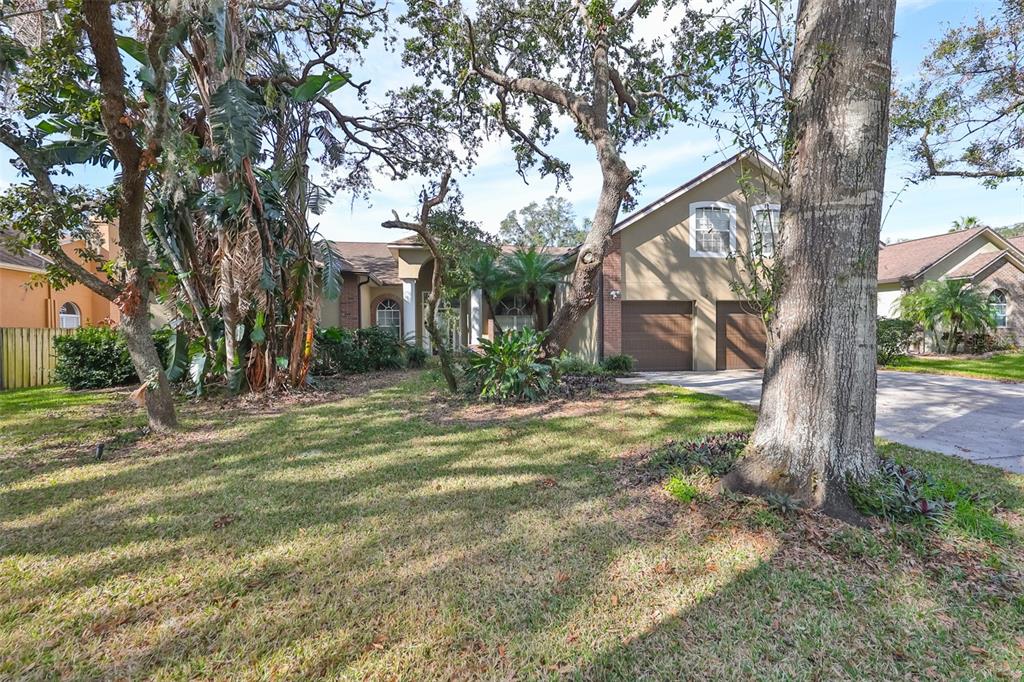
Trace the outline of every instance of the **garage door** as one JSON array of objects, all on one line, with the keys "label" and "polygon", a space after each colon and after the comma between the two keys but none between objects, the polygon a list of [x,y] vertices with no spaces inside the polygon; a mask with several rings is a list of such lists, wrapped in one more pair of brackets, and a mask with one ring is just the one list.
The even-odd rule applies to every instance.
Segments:
[{"label": "garage door", "polygon": [[622,352],[636,358],[638,370],[692,370],[692,302],[662,301],[623,301],[622,306]]},{"label": "garage door", "polygon": [[717,370],[763,368],[765,360],[766,338],[766,330],[760,317],[745,302],[718,302],[717,307],[717,328],[716,332],[717,346]]}]

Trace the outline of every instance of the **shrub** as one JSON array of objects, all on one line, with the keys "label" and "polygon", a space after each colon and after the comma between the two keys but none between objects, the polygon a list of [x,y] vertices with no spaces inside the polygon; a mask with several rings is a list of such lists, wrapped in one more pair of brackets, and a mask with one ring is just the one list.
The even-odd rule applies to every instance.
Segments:
[{"label": "shrub", "polygon": [[734,432],[718,435],[710,435],[697,440],[680,443],[670,442],[652,457],[651,464],[668,471],[678,469],[688,474],[701,470],[715,477],[721,477],[730,470],[743,451],[749,439],[749,432]]},{"label": "shrub", "polygon": [[877,362],[881,365],[893,365],[906,356],[909,350],[916,326],[913,322],[901,319],[879,318],[877,322]]},{"label": "shrub", "polygon": [[631,356],[623,354],[619,354],[606,357],[602,362],[602,366],[605,371],[616,374],[626,374],[632,372],[635,366],[635,359]]},{"label": "shrub", "polygon": [[55,375],[58,381],[74,390],[105,388],[138,382],[124,338],[115,329],[108,327],[82,327],[69,334],[56,337],[54,342],[56,357]]},{"label": "shrub", "polygon": [[378,327],[373,327],[351,330],[335,327],[318,329],[315,334],[315,349],[311,371],[313,375],[321,376],[337,374],[341,372],[361,373],[376,370],[401,368],[406,363],[403,355],[404,345],[392,332]]},{"label": "shrub", "polygon": [[500,401],[535,401],[546,397],[551,391],[555,384],[552,368],[540,360],[543,334],[527,328],[520,330],[512,330],[502,333],[494,340],[482,340],[480,344],[481,353],[468,356],[468,375],[475,389],[481,398]]},{"label": "shrub", "polygon": [[416,369],[424,367],[428,358],[427,352],[421,347],[414,345],[407,345],[405,352],[405,358],[407,367]]},{"label": "shrub", "polygon": [[583,356],[565,351],[561,355],[553,360],[551,364],[555,371],[559,375],[594,376],[604,376],[609,373],[596,363],[588,361]]},{"label": "shrub", "polygon": [[1011,335],[1003,333],[995,333],[980,332],[964,335],[963,340],[965,352],[969,354],[981,354],[999,351],[1010,350],[1014,348],[1016,344],[1014,339]]}]

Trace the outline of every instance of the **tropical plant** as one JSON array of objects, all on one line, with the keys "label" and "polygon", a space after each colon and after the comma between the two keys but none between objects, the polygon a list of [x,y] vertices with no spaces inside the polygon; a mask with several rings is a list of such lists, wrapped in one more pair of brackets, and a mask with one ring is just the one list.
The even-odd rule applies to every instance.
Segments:
[{"label": "tropical plant", "polygon": [[[510,280],[508,275],[496,253],[489,250],[485,250],[476,254],[467,264],[474,286],[480,289],[489,310],[494,314],[496,304],[510,292]],[[495,318],[494,325],[495,333],[499,335],[502,331]]]},{"label": "tropical plant", "polygon": [[511,291],[524,295],[534,317],[534,329],[543,330],[545,326],[543,319],[543,305],[550,301],[555,289],[563,279],[556,259],[532,246],[526,249],[518,249],[504,258],[503,264],[508,277],[508,286]]},{"label": "tropical plant", "polygon": [[480,353],[470,355],[468,359],[468,375],[480,397],[484,399],[502,402],[537,401],[547,396],[555,386],[555,379],[551,366],[542,362],[542,348],[544,334],[533,329],[508,330],[493,340],[482,339]]},{"label": "tropical plant", "polygon": [[966,281],[955,279],[926,281],[901,297],[899,304],[900,318],[919,325],[932,336],[936,349],[942,353],[956,353],[963,335],[986,331],[994,327],[993,313],[986,297],[975,290]]}]

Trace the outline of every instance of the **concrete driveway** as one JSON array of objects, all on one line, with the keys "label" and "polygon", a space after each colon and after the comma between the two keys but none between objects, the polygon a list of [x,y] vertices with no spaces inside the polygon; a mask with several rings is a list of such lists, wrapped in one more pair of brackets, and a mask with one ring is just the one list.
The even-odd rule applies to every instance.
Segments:
[{"label": "concrete driveway", "polygon": [[[949,376],[880,371],[878,375],[876,434],[885,439],[924,449],[958,456],[1018,473],[1024,473],[1024,385]],[[725,371],[721,372],[647,372],[619,380],[623,383],[661,383],[681,386],[697,391],[710,393],[755,406],[760,402],[760,371]]]}]

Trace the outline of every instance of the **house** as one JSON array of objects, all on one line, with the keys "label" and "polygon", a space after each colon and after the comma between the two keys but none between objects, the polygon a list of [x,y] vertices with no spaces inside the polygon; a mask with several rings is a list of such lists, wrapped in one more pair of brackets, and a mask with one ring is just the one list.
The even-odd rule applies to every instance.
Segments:
[{"label": "house", "polygon": [[[620,221],[614,229],[610,250],[603,264],[598,303],[585,315],[568,348],[593,360],[620,353],[632,355],[643,370],[706,370],[762,367],[764,361],[765,331],[759,317],[731,288],[741,276],[738,264],[728,257],[732,252],[750,250],[752,228],[768,252],[774,243],[772,227],[778,220],[778,204],[771,191],[757,190],[774,186],[778,176],[769,162],[752,152],[740,152]],[[429,252],[414,236],[390,243],[330,242],[342,262],[343,285],[341,299],[322,303],[321,324],[352,328],[376,325],[392,327],[405,338],[429,346],[422,327],[423,301],[430,283],[432,264]],[[531,317],[522,300],[513,296],[496,303],[494,312],[487,309],[481,292],[475,291],[463,301],[448,302],[442,311],[446,331],[457,348],[492,335],[495,319],[502,328],[526,325]],[[571,267],[571,252],[565,262]]]},{"label": "house", "polygon": [[[57,289],[41,278],[52,261],[31,249],[19,254],[3,248],[3,241],[0,237],[0,327],[57,328],[71,328],[104,322],[116,322],[119,318],[119,311],[115,305],[81,284],[75,283],[63,289]],[[103,257],[110,258],[111,249],[117,250],[116,225],[102,225],[99,231],[101,243],[95,246]],[[79,240],[63,243],[62,248],[75,260],[83,262],[77,251],[85,245]],[[89,268],[96,272],[94,264],[88,264]]]},{"label": "house", "polygon": [[1006,336],[1012,342],[1024,341],[1024,237],[1006,238],[987,226],[942,234],[882,246],[879,257],[878,315],[896,317],[899,299],[905,292],[928,280],[960,279],[986,295],[995,313],[998,334]]}]

